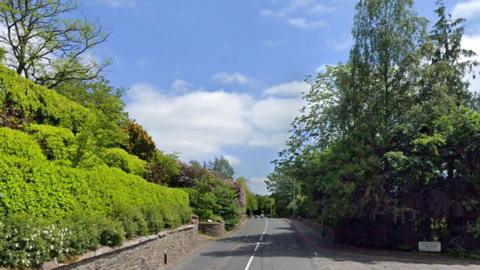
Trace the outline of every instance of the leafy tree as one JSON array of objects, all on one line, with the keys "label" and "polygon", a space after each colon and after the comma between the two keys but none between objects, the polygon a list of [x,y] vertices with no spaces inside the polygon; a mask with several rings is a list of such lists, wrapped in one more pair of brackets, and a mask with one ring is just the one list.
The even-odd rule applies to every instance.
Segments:
[{"label": "leafy tree", "polygon": [[147,180],[154,183],[176,187],[182,186],[178,181],[181,171],[181,166],[176,155],[172,154],[165,154],[160,151],[156,151],[155,155],[149,162],[147,166],[147,170],[146,177]]},{"label": "leafy tree", "polygon": [[0,37],[0,42],[7,47],[6,64],[19,74],[49,88],[54,88],[63,82],[92,80],[97,77],[109,62],[100,63],[94,60],[89,61],[85,60],[91,49],[106,41],[109,36],[100,27],[85,19],[71,19],[71,15],[77,8],[76,1],[50,0],[1,0],[0,5],[0,22],[6,29]]},{"label": "leafy tree", "polygon": [[127,139],[126,143],[125,148],[128,152],[137,156],[144,160],[150,160],[156,158],[157,152],[155,144],[153,140],[149,134],[145,130],[142,126],[132,121],[129,121],[125,130],[127,134]]},{"label": "leafy tree", "polygon": [[428,33],[426,20],[417,15],[410,0],[371,0],[358,2],[352,31],[354,43],[347,63],[333,66],[309,81],[313,87],[304,97],[307,103],[292,125],[293,131],[285,149],[275,162],[276,166],[267,183],[276,204],[277,212],[282,215],[288,214],[292,195],[289,189],[292,185],[288,179],[295,179],[299,186],[295,198],[296,210],[303,216],[321,219],[337,228],[336,238],[339,242],[380,247],[413,248],[418,240],[441,240],[446,249],[460,248],[474,250],[480,248],[480,241],[472,241],[478,212],[479,172],[470,165],[479,158],[473,152],[480,134],[475,102],[468,90],[466,78],[478,63],[469,60],[475,53],[462,49],[463,20],[452,20],[441,1],[436,11],[439,19]]},{"label": "leafy tree", "polygon": [[215,157],[213,161],[208,162],[207,168],[211,171],[217,173],[222,177],[226,179],[232,179],[234,174],[234,170],[227,159],[226,159],[222,156],[218,157]]}]

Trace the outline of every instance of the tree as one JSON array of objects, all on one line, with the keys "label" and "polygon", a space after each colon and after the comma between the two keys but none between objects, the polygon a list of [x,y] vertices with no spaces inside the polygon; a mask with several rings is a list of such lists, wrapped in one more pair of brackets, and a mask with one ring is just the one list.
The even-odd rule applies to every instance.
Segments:
[{"label": "tree", "polygon": [[126,134],[128,136],[126,141],[125,148],[129,153],[137,156],[144,160],[148,161],[155,158],[157,152],[155,143],[151,137],[142,126],[138,124],[133,121],[129,121],[125,129]]},{"label": "tree", "polygon": [[0,22],[6,29],[0,35],[0,43],[7,47],[6,65],[13,69],[19,74],[49,88],[54,88],[63,82],[91,80],[97,78],[104,68],[108,65],[108,61],[101,63],[95,60],[88,60],[91,49],[106,41],[109,34],[103,31],[102,27],[96,25],[86,19],[71,19],[71,15],[77,8],[76,1],[66,0],[0,0]]},{"label": "tree", "polygon": [[179,187],[184,186],[178,181],[181,173],[181,166],[176,155],[170,154],[165,154],[162,152],[157,150],[152,158],[149,162],[147,166],[146,179],[151,182],[155,183],[169,186],[174,187]]},{"label": "tree", "polygon": [[232,179],[234,174],[234,170],[231,166],[228,160],[226,159],[222,156],[218,157],[215,157],[213,161],[208,162],[207,168],[211,171],[217,173],[222,177],[226,179]]}]

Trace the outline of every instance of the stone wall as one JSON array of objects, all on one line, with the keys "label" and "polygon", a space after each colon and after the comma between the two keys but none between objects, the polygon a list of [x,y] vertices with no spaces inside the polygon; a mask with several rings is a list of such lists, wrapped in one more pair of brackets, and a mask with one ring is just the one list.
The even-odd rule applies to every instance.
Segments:
[{"label": "stone wall", "polygon": [[218,222],[200,222],[198,226],[198,230],[202,233],[209,236],[216,237],[221,237],[223,236],[225,232],[225,228],[224,223]]},{"label": "stone wall", "polygon": [[168,264],[178,260],[194,248],[197,243],[197,224],[183,226],[175,230],[162,232],[156,235],[138,238],[127,242],[120,247],[114,248],[104,247],[98,250],[90,252],[81,256],[77,262],[67,265],[60,266],[54,262],[49,262],[44,265],[43,269],[76,270],[110,270],[119,269],[138,270],[161,269]]}]

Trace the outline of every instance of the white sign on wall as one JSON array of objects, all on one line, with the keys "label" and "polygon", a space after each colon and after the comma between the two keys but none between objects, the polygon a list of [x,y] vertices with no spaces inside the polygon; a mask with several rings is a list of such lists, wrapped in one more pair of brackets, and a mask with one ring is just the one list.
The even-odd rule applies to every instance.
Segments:
[{"label": "white sign on wall", "polygon": [[418,241],[418,247],[419,251],[428,252],[441,252],[441,243],[439,242],[420,241],[419,243]]}]

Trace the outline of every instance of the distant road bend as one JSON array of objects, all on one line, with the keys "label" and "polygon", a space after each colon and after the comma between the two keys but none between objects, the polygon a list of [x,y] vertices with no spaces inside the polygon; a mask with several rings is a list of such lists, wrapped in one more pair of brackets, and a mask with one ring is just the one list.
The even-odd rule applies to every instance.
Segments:
[{"label": "distant road bend", "polygon": [[292,223],[285,219],[259,218],[257,219],[249,219],[240,230],[225,238],[216,241],[200,249],[174,265],[170,266],[169,270],[218,270],[222,269],[233,270],[301,270],[321,269],[342,270],[371,270],[390,269],[427,270],[431,269],[440,270],[467,270],[480,269],[480,262],[476,261],[472,262],[452,259],[429,254],[419,254],[396,252],[369,251],[354,249],[331,249],[322,247],[322,244],[313,239],[319,234],[295,219]]}]

